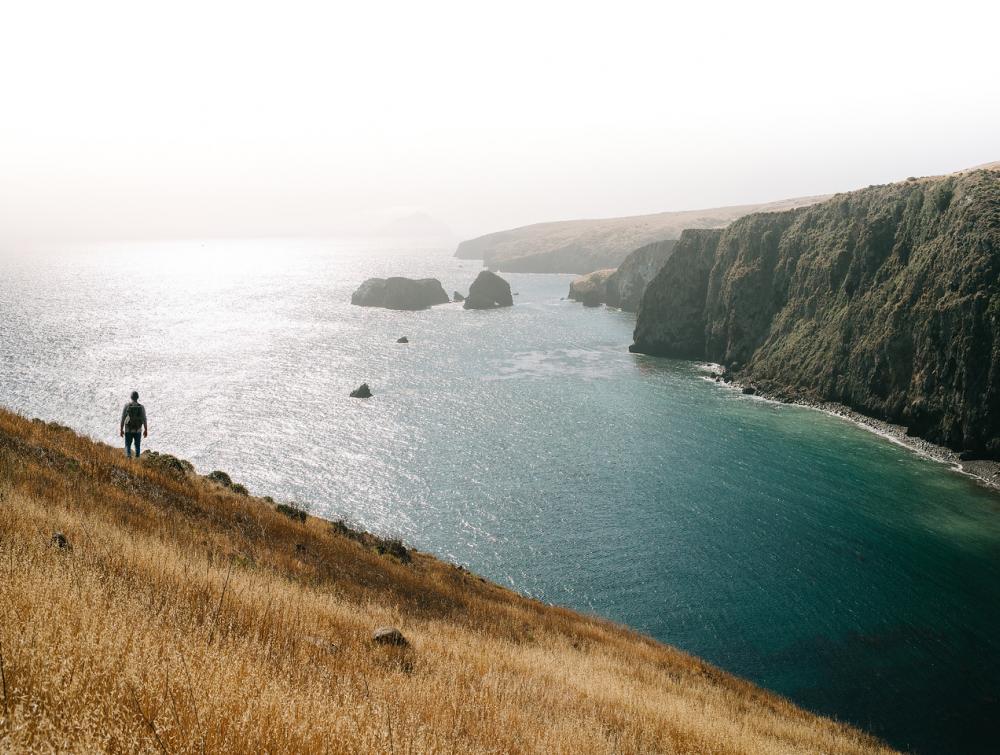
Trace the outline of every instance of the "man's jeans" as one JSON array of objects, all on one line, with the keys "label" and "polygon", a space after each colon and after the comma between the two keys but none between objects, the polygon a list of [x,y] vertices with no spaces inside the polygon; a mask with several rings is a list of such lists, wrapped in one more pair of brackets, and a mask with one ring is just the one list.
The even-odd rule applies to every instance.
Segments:
[{"label": "man's jeans", "polygon": [[135,455],[137,458],[140,456],[141,432],[125,432],[125,447],[127,456],[131,458],[131,448],[134,441]]}]

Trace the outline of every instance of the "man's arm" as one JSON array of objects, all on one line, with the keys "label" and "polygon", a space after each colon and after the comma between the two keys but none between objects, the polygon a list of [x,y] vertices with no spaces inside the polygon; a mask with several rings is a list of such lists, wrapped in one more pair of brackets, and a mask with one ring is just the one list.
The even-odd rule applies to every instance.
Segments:
[{"label": "man's arm", "polygon": [[124,425],[127,413],[127,406],[123,408],[122,413],[120,421],[120,437],[124,437]]},{"label": "man's arm", "polygon": [[148,437],[148,429],[146,413],[145,409],[143,407],[143,436],[144,438]]}]

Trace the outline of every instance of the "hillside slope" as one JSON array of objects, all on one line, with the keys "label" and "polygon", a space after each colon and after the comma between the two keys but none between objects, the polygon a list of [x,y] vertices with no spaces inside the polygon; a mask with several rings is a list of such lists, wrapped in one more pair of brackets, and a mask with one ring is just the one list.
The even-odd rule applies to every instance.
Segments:
[{"label": "hillside slope", "polygon": [[684,234],[667,264],[647,288],[639,312],[632,351],[711,360],[736,368],[735,375],[777,396],[839,402],[871,416],[907,426],[911,433],[954,449],[1000,456],[1000,172],[976,169],[949,176],[912,180],[838,195],[824,203],[791,211],[747,216],[723,230]]},{"label": "hillside slope", "polygon": [[[810,714],[698,660],[607,622],[523,598],[439,560],[313,517],[302,520],[281,514],[272,503],[197,475],[169,456],[128,462],[120,452],[62,428],[0,412],[0,751],[209,752],[566,752],[814,752],[884,752],[877,742],[854,730]],[[370,640],[375,626],[397,626],[411,643],[405,647],[377,645]]]},{"label": "hillside slope", "polygon": [[683,229],[723,227],[737,218],[755,212],[780,211],[821,201],[828,197],[805,197],[777,202],[616,218],[574,220],[536,224],[489,234],[459,243],[455,256],[466,259],[482,259],[487,267],[509,272],[556,273],[584,274],[600,269],[618,267],[631,252],[653,242],[678,238]]}]

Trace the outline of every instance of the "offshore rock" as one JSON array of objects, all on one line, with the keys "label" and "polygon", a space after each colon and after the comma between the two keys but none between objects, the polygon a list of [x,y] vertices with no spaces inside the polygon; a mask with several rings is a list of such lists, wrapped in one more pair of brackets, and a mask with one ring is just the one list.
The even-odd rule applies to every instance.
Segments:
[{"label": "offshore rock", "polygon": [[387,279],[373,278],[367,280],[352,294],[351,303],[360,306],[380,307],[396,310],[412,311],[425,309],[438,304],[444,304],[450,301],[440,282],[436,279],[422,279],[416,280],[400,277],[392,277]]},{"label": "offshore rock", "polygon": [[813,207],[744,217],[721,231],[685,231],[668,261],[648,287],[639,310],[632,351],[706,360],[725,364],[768,394],[838,402],[877,419],[907,426],[910,433],[955,450],[1000,457],[1000,173],[989,169],[903,182],[838,195]]},{"label": "offshore rock", "polygon": [[484,270],[480,272],[470,288],[469,295],[464,301],[463,308],[468,309],[488,309],[512,306],[513,302],[509,283],[491,271]]},{"label": "offshore rock", "polygon": [[579,277],[570,282],[568,298],[582,303],[586,306],[598,306],[606,301],[606,282],[617,270],[613,268],[596,271]]},{"label": "offshore rock", "polygon": [[453,301],[457,303],[464,302],[466,298],[462,294],[457,291],[453,291]]},{"label": "offshore rock", "polygon": [[370,398],[372,394],[367,383],[363,383],[358,387],[350,392],[349,396],[353,398]]}]

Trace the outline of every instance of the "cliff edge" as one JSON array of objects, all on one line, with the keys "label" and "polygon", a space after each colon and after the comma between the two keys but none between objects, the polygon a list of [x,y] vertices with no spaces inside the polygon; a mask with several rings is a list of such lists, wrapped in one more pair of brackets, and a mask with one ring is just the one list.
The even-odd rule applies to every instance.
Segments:
[{"label": "cliff edge", "polygon": [[839,195],[810,207],[744,217],[722,230],[684,232],[671,258],[648,287],[640,305],[631,351],[714,361],[728,365],[738,377],[780,397],[837,402],[874,417],[907,426],[910,433],[959,451],[965,449],[995,457],[1000,455],[1000,175],[989,169],[883,185]]}]

